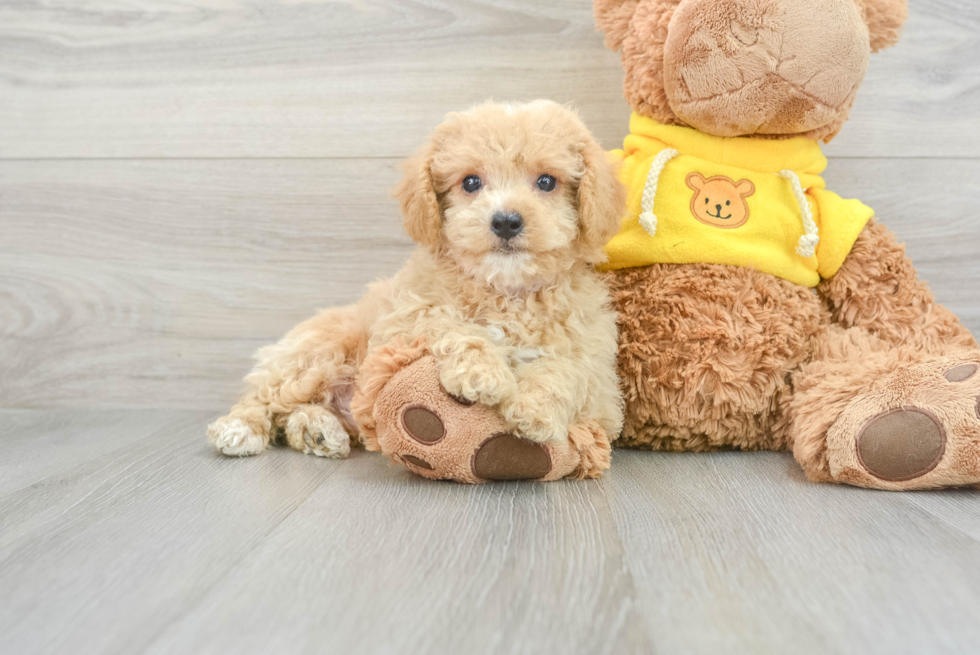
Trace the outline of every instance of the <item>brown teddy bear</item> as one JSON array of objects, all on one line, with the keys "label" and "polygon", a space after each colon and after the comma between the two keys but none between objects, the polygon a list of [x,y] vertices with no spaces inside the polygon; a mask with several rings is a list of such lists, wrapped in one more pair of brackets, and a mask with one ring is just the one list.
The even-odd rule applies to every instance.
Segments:
[{"label": "brown teddy bear", "polygon": [[950,311],[937,304],[896,239],[863,204],[828,192],[820,175],[827,165],[817,142],[833,138],[846,121],[871,53],[893,44],[907,15],[906,0],[594,0],[595,16],[610,48],[622,51],[626,96],[634,112],[622,152],[622,177],[629,188],[629,210],[619,233],[608,246],[610,278],[620,317],[620,371],[628,408],[620,446],[673,451],[790,449],[810,479],[892,490],[946,487],[980,483],[980,352],[973,337]]}]

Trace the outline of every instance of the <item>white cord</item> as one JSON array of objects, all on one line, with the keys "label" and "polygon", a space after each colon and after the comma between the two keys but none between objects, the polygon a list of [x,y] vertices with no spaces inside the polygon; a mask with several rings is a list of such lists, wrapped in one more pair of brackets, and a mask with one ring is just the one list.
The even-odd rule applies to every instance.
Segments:
[{"label": "white cord", "polygon": [[668,162],[680,154],[676,149],[663,149],[654,159],[649,170],[641,200],[641,212],[639,216],[639,221],[644,230],[652,237],[656,235],[658,219],[653,212],[659,178]]},{"label": "white cord", "polygon": [[779,175],[791,183],[793,192],[801,210],[805,233],[800,239],[796,251],[802,257],[809,258],[814,256],[820,239],[818,227],[814,221],[809,201],[805,194],[798,176],[793,170],[782,170]]}]

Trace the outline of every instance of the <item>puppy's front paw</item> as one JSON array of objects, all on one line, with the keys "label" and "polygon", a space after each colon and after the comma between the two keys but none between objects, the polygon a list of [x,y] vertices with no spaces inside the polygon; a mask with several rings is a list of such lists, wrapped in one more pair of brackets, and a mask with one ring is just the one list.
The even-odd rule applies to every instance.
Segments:
[{"label": "puppy's front paw", "polygon": [[516,388],[516,378],[504,360],[482,350],[471,349],[464,352],[444,359],[440,368],[440,381],[449,394],[465,400],[490,406],[494,406],[513,395]]},{"label": "puppy's front paw", "polygon": [[564,441],[568,436],[568,427],[569,421],[566,410],[561,402],[545,390],[528,388],[522,385],[518,390],[513,399],[502,407],[505,420],[524,438],[538,442],[553,441]]}]

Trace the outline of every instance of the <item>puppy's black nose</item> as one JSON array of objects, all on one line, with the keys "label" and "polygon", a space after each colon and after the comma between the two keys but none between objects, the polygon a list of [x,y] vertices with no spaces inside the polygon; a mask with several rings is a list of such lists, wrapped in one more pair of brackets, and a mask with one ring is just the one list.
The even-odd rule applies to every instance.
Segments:
[{"label": "puppy's black nose", "polygon": [[509,240],[515,237],[522,232],[524,225],[523,219],[519,213],[512,212],[498,212],[494,214],[492,218],[491,229],[496,235],[505,240]]}]

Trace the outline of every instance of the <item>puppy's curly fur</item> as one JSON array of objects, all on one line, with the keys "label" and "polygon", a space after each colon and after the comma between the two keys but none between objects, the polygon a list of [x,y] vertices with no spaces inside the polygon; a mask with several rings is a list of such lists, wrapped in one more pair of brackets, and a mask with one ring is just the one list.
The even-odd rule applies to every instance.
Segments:
[{"label": "puppy's curly fur", "polygon": [[[396,187],[407,232],[420,246],[395,278],[373,284],[357,305],[328,309],[295,327],[279,343],[258,350],[256,367],[245,379],[249,389],[231,412],[208,427],[210,442],[225,455],[257,455],[279,434],[296,450],[327,457],[346,457],[358,429],[348,409],[359,367],[369,351],[397,339],[426,338],[441,363],[441,382],[450,394],[497,407],[513,429],[526,438],[539,441],[567,439],[569,425],[593,420],[613,439],[622,427],[622,409],[616,376],[617,329],[607,290],[591,266],[603,259],[602,247],[617,229],[626,197],[613,165],[574,112],[548,101],[514,105],[487,104],[450,116],[435,131],[418,156],[406,163],[404,180]],[[491,229],[495,213],[516,212],[524,223],[519,235],[507,240]],[[464,179],[478,175],[483,185],[477,190],[463,188]],[[543,174],[558,180],[554,190],[537,183]]]}]

